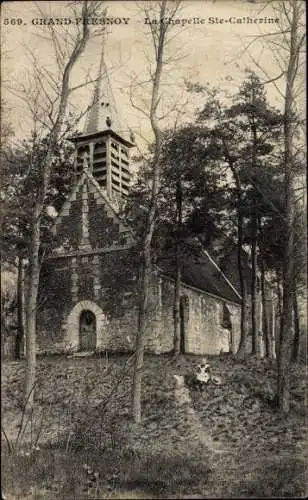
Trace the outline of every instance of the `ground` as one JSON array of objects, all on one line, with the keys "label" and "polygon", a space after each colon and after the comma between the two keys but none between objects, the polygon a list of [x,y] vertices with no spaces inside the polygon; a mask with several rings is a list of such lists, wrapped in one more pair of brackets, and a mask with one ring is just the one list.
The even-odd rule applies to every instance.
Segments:
[{"label": "ground", "polygon": [[275,362],[252,360],[240,362],[227,355],[208,358],[214,375],[222,377],[222,385],[218,386],[211,384],[202,392],[177,387],[175,376],[190,372],[198,362],[198,356],[182,356],[176,363],[170,356],[146,356],[143,389],[143,420],[141,425],[134,425],[130,418],[130,388],[133,363],[128,355],[104,355],[81,358],[56,356],[39,358],[35,410],[32,416],[24,416],[21,433],[21,402],[24,361],[2,363],[3,454],[2,459],[2,486],[7,499],[96,498],[239,498],[304,497],[307,493],[307,425],[305,399],[306,375],[304,366],[293,365],[291,377],[291,410],[288,417],[281,418],[273,402],[275,383]]}]

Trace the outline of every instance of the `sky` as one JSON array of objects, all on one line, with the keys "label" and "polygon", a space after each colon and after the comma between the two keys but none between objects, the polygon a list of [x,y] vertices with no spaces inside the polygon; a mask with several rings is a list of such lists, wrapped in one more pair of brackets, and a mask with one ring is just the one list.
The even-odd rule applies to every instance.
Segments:
[{"label": "sky", "polygon": [[[263,3],[244,0],[184,0],[176,16],[182,22],[195,19],[195,24],[177,25],[172,27],[166,55],[174,62],[164,67],[161,91],[161,112],[167,117],[161,122],[163,127],[173,126],[174,122],[180,123],[193,119],[196,107],[201,104],[199,97],[186,93],[184,81],[203,84],[208,83],[230,93],[235,92],[243,79],[245,67],[253,68],[266,81],[266,73],[272,78],[281,73],[276,56],[266,45],[259,35],[272,33],[277,28],[277,24],[263,23],[247,23],[247,17],[255,19],[275,17],[271,7]],[[136,87],[136,81],[148,79],[147,70],[153,67],[153,49],[149,37],[150,25],[144,23],[143,2],[121,1],[103,2],[109,8],[105,17],[122,19],[128,18],[127,24],[108,25],[105,47],[105,58],[114,95],[121,118],[135,134],[137,145],[144,149],[147,140],[151,141],[151,131],[149,121],[142,111],[146,108],[149,102],[150,86]],[[74,18],[67,2],[60,1],[18,2],[9,1],[2,4],[2,96],[6,101],[8,121],[12,124],[17,138],[27,136],[32,126],[26,105],[8,90],[28,83],[31,73],[31,52],[40,63],[51,72],[55,71],[55,60],[52,44],[44,38],[48,33],[48,27],[37,24],[37,19]],[[71,85],[76,86],[84,82],[87,74],[91,80],[96,77],[102,46],[102,37],[97,37],[90,42],[73,73]],[[71,109],[83,111],[91,100],[92,86],[87,86],[72,94]],[[266,86],[271,105],[281,107],[282,99],[274,83]],[[283,91],[284,83],[282,79],[275,84]],[[71,33],[77,28],[73,25],[65,28]],[[256,67],[254,60],[264,69],[264,73]],[[130,96],[139,109],[132,107]],[[225,21],[216,23],[216,17]],[[244,48],[254,40],[249,49]],[[204,25],[197,21],[204,18]],[[55,25],[55,31],[63,28]],[[148,8],[152,2],[146,2]],[[243,22],[237,23],[237,18]]]}]

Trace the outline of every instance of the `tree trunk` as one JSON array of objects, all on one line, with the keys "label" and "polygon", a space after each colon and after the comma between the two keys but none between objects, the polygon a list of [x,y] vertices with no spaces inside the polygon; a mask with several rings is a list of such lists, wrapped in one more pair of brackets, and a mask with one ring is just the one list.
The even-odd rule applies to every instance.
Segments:
[{"label": "tree trunk", "polygon": [[[159,91],[163,65],[163,56],[167,31],[165,26],[161,24],[158,29],[158,37],[154,40],[156,63],[155,71],[151,76],[153,80],[150,115],[151,127],[155,137],[155,144],[152,181],[151,197],[151,201],[145,228],[143,244],[143,266],[141,284],[139,315],[139,321],[136,342],[135,361],[135,365],[132,388],[132,396],[133,416],[135,423],[141,423],[141,408],[142,375],[145,341],[146,327],[148,312],[148,301],[152,262],[151,261],[151,246],[152,238],[155,227],[155,221],[157,206],[157,200],[160,184],[160,158],[162,142],[162,134],[157,116],[157,108],[160,100]],[[159,14],[161,19],[165,17],[167,1],[163,0],[160,4],[160,10]],[[153,31],[151,31],[154,37]]]},{"label": "tree trunk", "polygon": [[176,246],[176,277],[174,291],[174,356],[179,356],[181,352],[181,322],[180,311],[181,289],[181,272],[180,251],[178,243]]},{"label": "tree trunk", "polygon": [[247,325],[248,320],[247,307],[247,303],[248,299],[247,294],[247,289],[246,282],[244,278],[239,278],[242,279],[241,288],[242,301],[241,312],[241,335],[240,339],[239,348],[236,356],[238,359],[242,359],[246,358],[247,354],[247,340],[248,336]]},{"label": "tree trunk", "polygon": [[240,287],[242,299],[241,308],[241,334],[238,353],[237,352],[237,357],[241,359],[245,358],[247,354],[247,339],[248,335],[247,328],[247,286],[244,274],[243,261],[242,253],[243,251],[243,220],[241,204],[241,192],[240,183],[237,175],[238,206],[237,210],[238,210],[237,224],[238,230],[237,256],[238,260],[238,267],[240,283]]},{"label": "tree trunk", "polygon": [[141,280],[140,301],[139,305],[138,328],[136,340],[134,376],[133,377],[132,393],[133,397],[133,411],[134,421],[138,424],[141,420],[141,402],[142,380],[142,375],[144,355],[146,326],[147,322],[148,302],[148,292],[150,280],[151,260],[151,255],[149,249],[143,248],[143,261],[141,271]]},{"label": "tree trunk", "polygon": [[224,137],[222,137],[222,141],[224,149],[225,158],[233,175],[236,187],[237,203],[237,260],[242,301],[241,302],[241,333],[239,347],[238,351],[236,355],[238,359],[242,359],[246,358],[247,352],[247,339],[248,335],[247,326],[247,304],[248,300],[247,295],[247,286],[244,274],[243,255],[243,241],[244,243],[243,226],[242,201],[242,193],[240,176],[234,164],[234,161],[230,154],[228,146]]},{"label": "tree trunk", "polygon": [[244,274],[243,256],[243,244],[244,240],[243,235],[243,225],[242,202],[242,193],[240,177],[234,164],[234,162],[230,154],[226,140],[222,137],[223,146],[226,160],[233,175],[236,187],[237,199],[237,234],[238,238],[237,245],[237,258],[241,295],[242,299],[241,306],[241,333],[239,347],[238,351],[236,355],[238,359],[244,359],[247,354],[247,339],[248,335],[247,326],[247,321],[248,317],[247,312],[247,304],[248,300],[247,295],[247,286]]},{"label": "tree trunk", "polygon": [[[291,353],[293,337],[292,333],[293,329],[293,320],[292,316],[293,312],[293,286],[292,282],[293,278],[293,256],[290,252],[293,252],[293,240],[292,245],[289,241],[293,239],[293,228],[291,229],[289,220],[288,225],[288,232],[285,250],[285,256],[283,284],[283,304],[282,317],[279,348],[278,367],[277,394],[279,407],[282,413],[289,413],[289,401],[290,369]],[[292,210],[288,209],[288,213],[290,218],[292,217]]]},{"label": "tree trunk", "polygon": [[262,309],[263,313],[262,320],[263,331],[265,347],[265,357],[273,358],[273,352],[272,348],[273,346],[272,339],[270,334],[269,323],[267,304],[266,296],[265,283],[265,275],[264,262],[261,256],[261,291]]},{"label": "tree trunk", "polygon": [[[258,294],[257,283],[257,256],[258,234],[257,200],[254,193],[253,200],[252,227],[251,261],[252,276],[251,287],[251,311],[252,333],[252,354],[260,358],[260,341],[257,316],[258,312],[257,303]],[[252,154],[251,163],[253,175],[256,175],[257,159],[257,130],[255,122],[255,117],[253,112],[250,120],[252,140]],[[254,109],[255,103],[255,89],[253,86],[252,91],[252,109]]]},{"label": "tree trunk", "polygon": [[32,225],[32,230],[30,247],[29,268],[29,277],[28,294],[26,308],[26,361],[25,380],[24,401],[26,410],[30,410],[33,406],[34,396],[34,391],[36,372],[36,313],[39,278],[40,269],[39,260],[40,236],[40,221],[41,207],[37,204],[35,208],[34,219]]},{"label": "tree trunk", "polygon": [[279,356],[280,339],[280,335],[282,327],[282,301],[281,284],[281,280],[279,271],[276,272],[277,278],[276,286],[277,296],[277,302],[278,316],[276,319],[276,333],[275,338],[276,356],[276,360],[278,360]]},{"label": "tree trunk", "polygon": [[295,1],[291,3],[290,35],[289,58],[286,79],[285,108],[284,111],[284,183],[285,205],[285,234],[283,272],[283,297],[282,320],[278,363],[277,394],[278,403],[281,413],[285,414],[289,412],[290,380],[290,373],[291,353],[293,340],[292,336],[293,318],[294,259],[293,251],[294,247],[294,229],[295,209],[293,187],[293,140],[294,128],[291,122],[295,119],[293,111],[294,99],[294,89],[295,79],[298,69],[299,49],[298,32],[300,20],[300,14],[302,6],[300,2]]},{"label": "tree trunk", "polygon": [[177,226],[176,243],[176,276],[174,294],[174,355],[179,356],[181,349],[181,324],[180,311],[181,289],[181,248],[180,244],[182,225],[182,187],[180,179],[177,184],[176,197]]},{"label": "tree trunk", "polygon": [[15,360],[19,360],[21,357],[21,347],[24,336],[24,276],[23,259],[21,255],[18,255],[18,267],[17,290],[17,332],[15,340]]},{"label": "tree trunk", "polygon": [[155,225],[156,203],[157,196],[159,189],[159,169],[157,160],[154,171],[152,193],[152,200],[149,211],[148,218],[145,230],[145,236],[143,244],[142,255],[140,291],[139,311],[138,322],[138,329],[136,338],[135,361],[132,389],[132,398],[133,416],[135,423],[140,423],[142,418],[141,407],[142,379],[143,364],[145,343],[146,329],[149,318],[148,313],[149,292],[151,277],[152,262],[151,259],[151,245],[152,237]]},{"label": "tree trunk", "polygon": [[63,71],[60,84],[59,101],[59,106],[54,124],[49,135],[49,141],[47,153],[44,162],[40,166],[42,173],[42,185],[40,195],[34,203],[33,216],[32,220],[29,265],[29,274],[28,297],[26,309],[26,362],[25,383],[24,400],[27,410],[32,408],[34,397],[34,389],[36,373],[36,315],[40,268],[39,254],[41,233],[40,230],[41,217],[49,185],[53,161],[53,154],[54,148],[59,138],[64,120],[70,93],[70,79],[72,71],[80,56],[83,52],[89,39],[90,35],[89,25],[86,21],[89,13],[93,10],[90,2],[83,2],[82,7],[82,16],[83,21],[81,30],[73,45],[72,50]]},{"label": "tree trunk", "polygon": [[[145,231],[145,236],[143,246],[142,257],[141,283],[139,309],[138,328],[136,339],[135,362],[132,389],[132,396],[133,416],[135,423],[141,423],[141,409],[142,376],[145,341],[146,329],[148,318],[149,284],[150,286],[152,264],[151,259],[151,245],[152,237],[155,225],[156,203],[157,196],[159,189],[159,165],[157,156],[157,163],[155,164],[152,191],[152,199]],[[158,145],[157,153],[160,150],[160,141]]]},{"label": "tree trunk", "polygon": [[277,303],[279,318],[283,317],[282,316],[282,302],[281,285],[281,278],[279,277],[279,273],[277,273],[277,283],[276,281],[277,287],[276,286],[277,294]]},{"label": "tree trunk", "polygon": [[299,352],[300,330],[299,314],[298,305],[296,286],[294,284],[293,302],[294,324],[294,336],[292,350],[292,359],[293,363],[298,361]]},{"label": "tree trunk", "polygon": [[251,250],[251,267],[252,271],[251,292],[251,310],[252,332],[252,354],[258,357],[260,356],[259,333],[257,315],[258,313],[257,306],[258,291],[257,284],[257,223],[256,218],[253,222],[253,232]]}]

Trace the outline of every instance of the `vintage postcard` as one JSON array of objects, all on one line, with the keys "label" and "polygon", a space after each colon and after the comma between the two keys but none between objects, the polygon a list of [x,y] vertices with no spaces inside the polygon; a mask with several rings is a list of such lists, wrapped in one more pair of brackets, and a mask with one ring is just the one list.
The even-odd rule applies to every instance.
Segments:
[{"label": "vintage postcard", "polygon": [[151,0],[2,1],[1,10],[1,219],[2,499],[78,499],[287,498],[307,496],[307,347],[306,148],[305,2],[301,0]]}]

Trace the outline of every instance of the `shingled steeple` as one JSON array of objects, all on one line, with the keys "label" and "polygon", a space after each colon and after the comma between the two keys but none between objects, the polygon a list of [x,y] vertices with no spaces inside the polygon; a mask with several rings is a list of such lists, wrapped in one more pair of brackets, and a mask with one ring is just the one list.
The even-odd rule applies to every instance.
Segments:
[{"label": "shingled steeple", "polygon": [[107,196],[111,199],[127,195],[131,179],[130,164],[130,149],[135,145],[126,139],[126,132],[117,109],[112,89],[104,56],[104,51],[102,50],[99,66],[97,79],[95,83],[93,95],[91,99],[90,108],[86,118],[85,128],[83,134],[73,139],[76,144],[76,161],[75,163],[77,178],[79,178],[83,170],[84,161],[85,155],[87,158],[88,170],[93,176],[102,188],[106,190]]},{"label": "shingled steeple", "polygon": [[85,128],[85,133],[88,134],[99,132],[106,129],[106,128],[111,129],[119,135],[125,135],[125,129],[119,115],[114,97],[104,56],[104,49],[102,51],[97,79],[94,90],[92,103],[87,118]]}]

